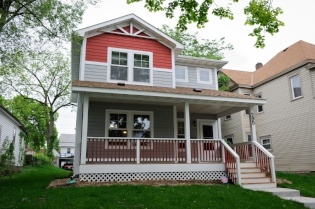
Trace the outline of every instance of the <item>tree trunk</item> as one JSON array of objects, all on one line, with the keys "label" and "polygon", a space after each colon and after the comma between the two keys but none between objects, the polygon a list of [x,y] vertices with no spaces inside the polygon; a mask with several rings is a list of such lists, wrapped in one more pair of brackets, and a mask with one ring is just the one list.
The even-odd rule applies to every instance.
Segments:
[{"label": "tree trunk", "polygon": [[49,108],[49,110],[48,117],[49,117],[46,123],[47,129],[46,135],[47,145],[47,156],[51,158],[53,157],[52,148],[53,150],[53,138],[54,122],[54,114],[51,108]]}]

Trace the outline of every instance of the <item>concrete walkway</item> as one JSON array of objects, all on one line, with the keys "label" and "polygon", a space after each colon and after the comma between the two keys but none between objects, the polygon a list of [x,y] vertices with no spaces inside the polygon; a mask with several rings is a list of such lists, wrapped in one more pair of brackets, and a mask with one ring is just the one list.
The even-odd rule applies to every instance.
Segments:
[{"label": "concrete walkway", "polygon": [[271,193],[278,196],[283,199],[290,200],[302,203],[305,205],[303,206],[313,209],[315,209],[315,198],[305,197],[300,196],[300,192],[299,190],[284,188],[256,188],[250,190],[259,191],[269,192]]}]

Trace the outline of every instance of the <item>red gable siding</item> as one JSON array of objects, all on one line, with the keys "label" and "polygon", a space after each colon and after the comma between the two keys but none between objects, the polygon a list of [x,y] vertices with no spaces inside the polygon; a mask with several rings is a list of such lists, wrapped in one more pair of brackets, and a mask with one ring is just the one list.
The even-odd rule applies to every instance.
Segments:
[{"label": "red gable siding", "polygon": [[149,39],[144,39],[135,37],[104,33],[100,35],[92,37],[87,39],[86,50],[86,60],[89,61],[103,62],[107,62],[107,57],[108,47],[112,47],[125,49],[138,50],[144,51],[153,52],[153,67],[157,68],[172,69],[171,52],[172,50],[155,40]]}]

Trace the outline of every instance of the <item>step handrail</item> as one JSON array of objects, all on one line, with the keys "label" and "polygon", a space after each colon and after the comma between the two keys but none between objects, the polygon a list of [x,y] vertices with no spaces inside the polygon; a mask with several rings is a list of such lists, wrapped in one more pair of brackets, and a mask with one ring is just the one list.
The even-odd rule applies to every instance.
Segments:
[{"label": "step handrail", "polygon": [[276,182],[275,166],[274,159],[275,158],[274,155],[273,155],[266,149],[260,144],[256,141],[251,142],[267,156],[270,158],[270,166],[271,180],[272,182]]},{"label": "step handrail", "polygon": [[[240,158],[238,154],[224,141],[226,140],[221,139],[221,142],[224,148],[228,150],[232,155],[235,158],[236,162],[237,178],[237,182],[235,182],[239,185],[241,185],[241,175],[240,162]],[[224,162],[225,164],[226,166],[226,162]]]}]

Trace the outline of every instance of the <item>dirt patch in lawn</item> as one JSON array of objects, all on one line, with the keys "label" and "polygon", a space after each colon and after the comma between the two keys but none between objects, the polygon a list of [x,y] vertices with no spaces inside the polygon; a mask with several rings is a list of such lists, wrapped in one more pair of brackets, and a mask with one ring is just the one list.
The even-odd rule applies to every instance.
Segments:
[{"label": "dirt patch in lawn", "polygon": [[275,181],[279,184],[292,184],[292,182],[288,180],[279,178]]},{"label": "dirt patch in lawn", "polygon": [[65,179],[58,179],[54,180],[49,184],[48,188],[69,187],[74,187],[95,186],[100,186],[121,185],[139,185],[160,186],[169,186],[190,185],[215,185],[222,184],[221,181],[217,180],[188,180],[184,181],[172,180],[160,180],[140,181],[120,182],[93,182],[79,181],[77,178],[74,183],[70,183],[69,185],[68,181],[71,179],[69,178]]}]

